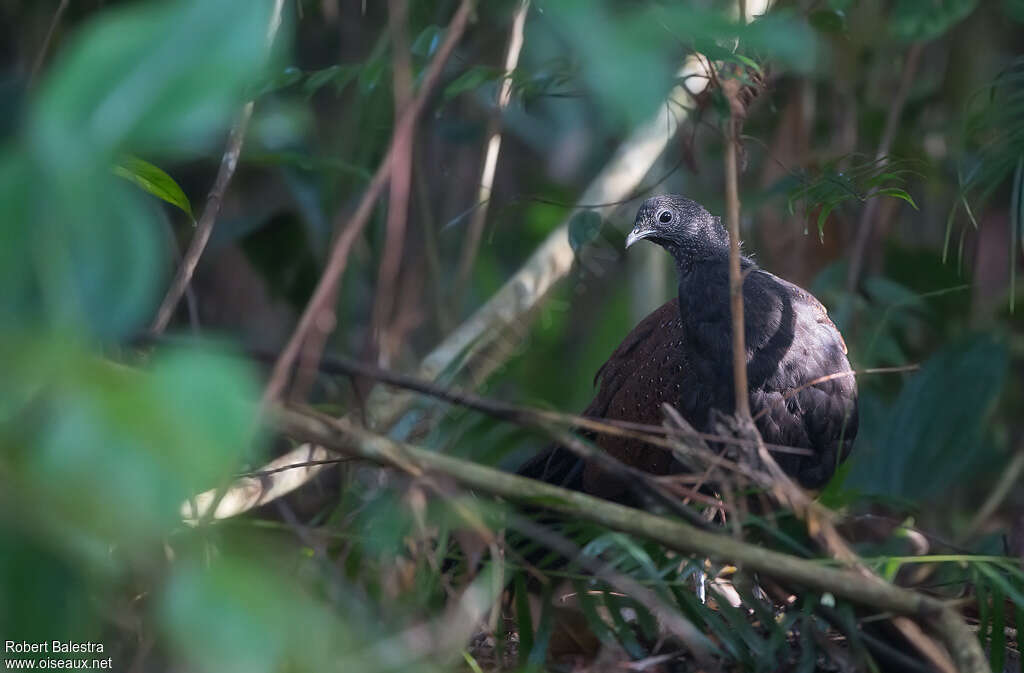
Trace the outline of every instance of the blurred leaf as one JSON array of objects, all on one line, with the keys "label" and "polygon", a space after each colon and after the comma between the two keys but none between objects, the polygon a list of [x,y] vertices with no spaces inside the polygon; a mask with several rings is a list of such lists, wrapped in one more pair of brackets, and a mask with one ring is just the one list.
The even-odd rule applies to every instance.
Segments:
[{"label": "blurred leaf", "polygon": [[336,94],[341,94],[347,86],[360,74],[361,65],[334,65],[327,68],[309,74],[303,85],[304,90],[309,97],[328,83],[332,85]]},{"label": "blurred leaf", "polygon": [[258,98],[270,93],[284,89],[302,80],[304,75],[300,69],[294,66],[289,66],[277,71],[269,73],[256,88],[252,98]]},{"label": "blurred leaf", "polygon": [[0,196],[9,216],[0,228],[0,317],[9,327],[46,326],[80,330],[104,338],[112,338],[137,330],[151,315],[158,297],[158,282],[167,260],[160,247],[157,222],[152,208],[147,208],[137,190],[110,174],[109,164],[97,165],[92,176],[76,179],[44,173],[26,159],[12,158],[6,162],[0,157]]},{"label": "blurred leaf", "polygon": [[105,12],[79,32],[54,66],[40,90],[30,115],[30,137],[39,156],[55,169],[72,173],[83,169],[81,162],[108,162],[116,152],[130,147],[134,151],[159,149],[165,154],[180,152],[187,147],[202,147],[224,128],[243,101],[243,92],[262,68],[266,52],[265,37],[270,3],[265,0],[182,0],[177,2],[136,4]]},{"label": "blurred leaf", "polygon": [[157,166],[136,157],[123,156],[113,168],[115,174],[132,182],[148,193],[168,203],[177,207],[187,214],[191,219],[195,219],[188,198],[180,187],[171,176]]},{"label": "blurred leaf", "polygon": [[449,101],[462,93],[476,89],[482,84],[494,81],[502,75],[499,69],[487,66],[476,65],[467,70],[444,88],[443,97],[444,101]]},{"label": "blurred leaf", "polygon": [[410,50],[411,54],[422,59],[429,59],[440,44],[444,36],[444,30],[440,27],[436,25],[429,25],[419,33],[410,46]]},{"label": "blurred leaf", "polygon": [[[283,670],[344,670],[342,662],[353,665],[364,642],[352,636],[350,629],[324,606],[313,600],[286,575],[269,571],[239,556],[216,561],[211,568],[205,569],[194,563],[180,564],[159,598],[157,609],[163,630],[193,670],[223,673],[270,673]],[[372,670],[364,665],[357,670]]]},{"label": "blurred leaf", "polygon": [[129,369],[62,345],[59,341],[42,341],[36,344],[20,344],[17,358],[5,358],[4,366],[9,386],[27,391],[24,398],[31,401],[32,417],[16,416],[10,420],[20,424],[25,447],[12,455],[10,467],[24,496],[47,502],[46,509],[33,513],[49,531],[62,531],[68,545],[83,554],[100,553],[110,545],[135,550],[158,539],[180,523],[179,507],[190,494],[214,486],[240,466],[252,443],[256,414],[256,385],[240,361],[195,350],[160,354],[148,372]]},{"label": "blurred leaf", "polygon": [[[26,533],[0,523],[0,627],[6,639],[42,642],[55,639],[99,638],[99,621],[89,608],[93,602],[81,565],[61,557]],[[95,628],[89,629],[87,624],[95,624]]]},{"label": "blurred leaf", "polygon": [[865,289],[873,301],[888,308],[912,309],[918,311],[924,310],[928,307],[923,298],[913,290],[889,278],[878,275],[872,275],[864,280],[863,284]]},{"label": "blurred leaf", "polygon": [[388,61],[384,56],[380,56],[367,62],[363,67],[359,69],[357,79],[361,94],[365,96],[374,90],[390,68]]},{"label": "blurred leaf", "polygon": [[[876,435],[862,437],[850,459],[851,467],[844,486],[870,494],[926,500],[940,497],[948,487],[991,457],[984,441],[988,417],[1003,386],[1008,358],[1006,347],[987,334],[961,340],[944,348],[929,359],[918,373],[911,377],[885,417],[874,422]],[[928,479],[921,479],[923,466],[927,466]]]},{"label": "blurred leaf", "polygon": [[1012,19],[1019,22],[1024,22],[1024,0],[1003,0],[1003,11]]},{"label": "blurred leaf", "polygon": [[602,227],[603,221],[599,213],[593,210],[581,210],[573,215],[568,224],[568,231],[569,243],[573,251],[578,255],[583,248],[598,237]]},{"label": "blurred leaf", "polygon": [[978,4],[978,0],[931,0],[924,2],[917,0],[897,0],[890,23],[890,29],[893,35],[901,39],[917,41],[927,41],[939,37],[971,13]]},{"label": "blurred leaf", "polygon": [[[723,13],[694,7],[688,3],[671,3],[642,6],[590,0],[565,0],[546,7],[544,26],[558,31],[558,36],[572,46],[582,66],[581,78],[600,104],[603,112],[615,123],[634,125],[647,117],[670,89],[678,69],[680,48],[708,53],[712,59],[739,62],[736,53],[774,59],[776,66],[806,71],[814,66],[816,49],[814,31],[796,15],[773,11],[743,26]],[[734,45],[738,42],[738,49],[724,48],[724,44]]]}]

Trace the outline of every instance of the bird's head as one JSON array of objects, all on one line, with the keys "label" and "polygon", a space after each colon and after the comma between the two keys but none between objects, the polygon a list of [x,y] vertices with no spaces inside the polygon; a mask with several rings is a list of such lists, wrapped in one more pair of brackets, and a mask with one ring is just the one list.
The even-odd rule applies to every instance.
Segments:
[{"label": "bird's head", "polygon": [[626,238],[626,248],[641,240],[646,239],[667,249],[678,260],[714,257],[728,252],[728,235],[719,218],[712,215],[699,203],[679,195],[659,195],[646,200],[640,208],[635,219],[635,226]]}]

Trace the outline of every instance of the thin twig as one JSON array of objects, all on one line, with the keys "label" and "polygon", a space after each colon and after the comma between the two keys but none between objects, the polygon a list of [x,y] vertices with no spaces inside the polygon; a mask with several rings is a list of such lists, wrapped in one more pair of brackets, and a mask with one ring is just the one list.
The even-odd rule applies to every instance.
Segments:
[{"label": "thin twig", "polygon": [[573,560],[585,570],[608,583],[613,588],[627,595],[648,609],[668,631],[680,638],[695,659],[706,670],[714,665],[707,648],[708,640],[700,630],[678,610],[670,606],[653,590],[627,575],[616,570],[609,564],[597,558],[584,554],[578,546],[566,537],[521,515],[512,515],[509,524],[518,529],[529,538],[537,541],[564,557]]},{"label": "thin twig", "polygon": [[500,132],[503,112],[510,102],[513,82],[512,76],[518,65],[519,56],[524,42],[524,27],[531,0],[520,0],[513,18],[504,64],[504,73],[497,92],[496,106],[491,115],[486,136],[486,150],[482,166],[477,197],[478,208],[474,210],[463,246],[452,296],[452,303],[457,309],[461,302],[462,293],[468,281],[477,255],[488,210],[502,137]]},{"label": "thin twig", "polygon": [[[836,379],[865,374],[901,373],[921,370],[919,364],[911,364],[902,366],[871,368],[860,370],[839,372],[818,377],[796,388],[787,390],[782,396],[782,400],[787,400],[801,391],[815,385]],[[770,410],[770,407],[766,407],[753,416],[753,421],[757,420]]]},{"label": "thin twig", "polygon": [[[424,358],[418,370],[419,378],[434,381],[443,373],[454,376],[474,365],[483,373],[500,366],[502,361],[491,348],[489,361],[480,366],[480,355],[501,338],[508,342],[521,333],[551,288],[571,270],[574,255],[567,238],[568,223],[567,219],[548,236],[524,264],[486,304],[452,332]],[[613,205],[630,198],[651,167],[671,141],[680,119],[666,112],[665,104],[660,104],[650,119],[625,140],[580,197],[580,203]],[[225,497],[233,502],[231,507],[217,508],[217,518],[234,516],[262,503],[290,492],[311,480],[326,467],[313,466],[300,471],[302,476],[273,483],[267,490],[249,480],[238,480]],[[408,393],[395,394],[378,387],[371,394],[367,405],[373,427],[390,427],[412,404],[416,397]],[[309,447],[297,447],[266,468],[302,461]],[[669,94],[669,101],[688,101],[692,98],[683,86],[675,86]],[[283,380],[274,385],[283,389]]]},{"label": "thin twig", "polygon": [[[883,166],[887,163],[889,154],[910,88],[914,81],[921,53],[924,45],[918,42],[913,44],[909,49],[906,56],[899,85],[892,99],[882,136],[876,154],[876,160]],[[879,199],[873,195],[877,188],[870,193],[858,223],[856,238],[848,269],[847,284],[847,292],[852,295],[860,281],[869,242],[870,242]]]},{"label": "thin twig", "polygon": [[333,299],[336,295],[353,244],[364,228],[381,193],[391,174],[392,164],[402,139],[411,136],[412,130],[430,95],[440,79],[444,66],[464,32],[474,5],[473,0],[462,0],[445,33],[445,38],[425,71],[419,90],[398,121],[388,151],[370,182],[355,212],[343,227],[334,243],[326,266],[314,291],[288,342],[274,366],[264,393],[264,403],[278,398],[287,386],[291,371],[299,354],[314,331],[329,335],[336,323]]},{"label": "thin twig", "polygon": [[1019,480],[1024,470],[1024,445],[1021,445],[1003,471],[996,485],[992,490],[985,502],[972,519],[961,539],[968,539],[978,532],[991,515],[996,511],[1015,486],[1019,485]]},{"label": "thin twig", "polygon": [[[412,154],[414,150],[414,124],[404,124],[395,129],[390,174],[390,186],[386,226],[386,237],[380,263],[376,295],[371,323],[369,351],[381,365],[388,366],[398,346],[389,337],[406,232],[411,181]],[[389,30],[391,34],[395,119],[400,119],[409,106],[413,90],[412,66],[409,52],[407,28],[408,0],[389,0]]]},{"label": "thin twig", "polygon": [[52,18],[42,45],[41,46],[32,67],[27,84],[27,88],[31,89],[46,58],[54,35],[63,15],[69,4],[69,0],[61,0]]},{"label": "thin twig", "polygon": [[[212,188],[207,197],[203,211],[196,225],[196,229],[189,246],[151,325],[151,332],[159,334],[165,330],[178,304],[185,293],[207,244],[220,211],[227,188],[236,170],[247,130],[253,113],[254,101],[250,100],[244,104],[230,131],[228,141]],[[275,0],[265,38],[268,52],[280,26],[284,0]]]}]

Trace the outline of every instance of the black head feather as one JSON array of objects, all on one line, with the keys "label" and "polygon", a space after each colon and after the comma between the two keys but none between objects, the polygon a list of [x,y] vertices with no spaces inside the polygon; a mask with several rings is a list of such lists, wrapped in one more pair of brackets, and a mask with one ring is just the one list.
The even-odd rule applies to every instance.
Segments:
[{"label": "black head feather", "polygon": [[634,228],[627,237],[626,244],[627,248],[637,241],[646,239],[667,249],[680,264],[698,260],[722,257],[728,255],[729,237],[719,217],[714,216],[698,203],[680,195],[659,195],[646,200],[637,213]]}]

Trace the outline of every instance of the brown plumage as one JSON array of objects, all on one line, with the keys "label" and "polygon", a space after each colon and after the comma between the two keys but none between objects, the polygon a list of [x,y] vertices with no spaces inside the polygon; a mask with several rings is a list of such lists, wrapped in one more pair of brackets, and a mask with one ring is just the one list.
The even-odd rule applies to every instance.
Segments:
[{"label": "brown plumage", "polygon": [[[718,219],[694,202],[676,195],[650,198],[641,208],[626,246],[645,238],[666,248],[674,257],[680,278],[678,297],[657,308],[631,331],[596,374],[597,393],[583,414],[590,417],[659,425],[663,419],[662,403],[672,404],[697,431],[713,432],[714,413],[733,414],[730,310],[728,300],[728,236]],[[856,385],[847,359],[845,343],[820,302],[805,290],[762,270],[746,257],[740,262],[745,271],[744,300],[750,408],[765,442],[804,449],[808,455],[782,454],[775,456],[783,469],[809,487],[822,486],[851,447],[857,431]],[[564,448],[555,445],[521,466],[519,473],[614,500],[631,502],[623,481],[580,460]],[[655,474],[667,474],[680,468],[668,452],[641,441],[614,436],[590,434],[589,438],[621,462]],[[812,381],[838,373],[842,376],[810,385]]]}]

